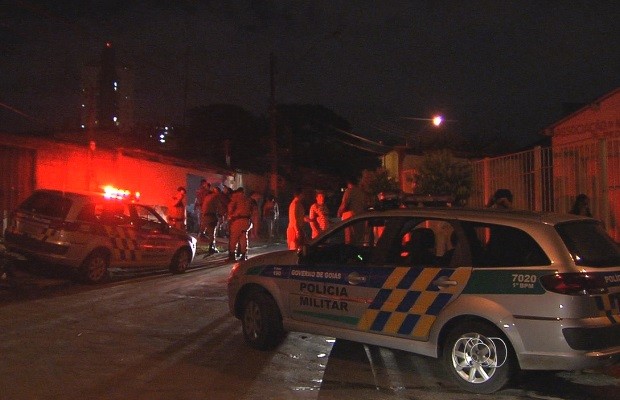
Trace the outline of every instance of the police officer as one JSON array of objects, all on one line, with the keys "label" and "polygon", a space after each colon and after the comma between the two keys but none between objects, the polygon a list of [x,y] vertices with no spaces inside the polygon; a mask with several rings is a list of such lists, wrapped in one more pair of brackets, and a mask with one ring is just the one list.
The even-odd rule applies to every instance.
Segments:
[{"label": "police officer", "polygon": [[209,244],[209,253],[212,254],[217,252],[215,245],[215,232],[218,221],[218,215],[223,214],[223,206],[218,192],[214,190],[208,192],[204,197],[201,207],[202,213],[201,217],[204,227],[201,233],[203,234],[205,239]]},{"label": "police officer", "polygon": [[203,213],[202,205],[204,201],[205,196],[211,191],[211,185],[205,179],[201,179],[199,188],[196,191],[196,196],[194,206],[194,213],[197,219],[199,235],[199,237],[204,238],[205,224],[202,216],[204,212]]},{"label": "police officer", "polygon": [[235,253],[237,245],[241,260],[247,259],[248,232],[251,228],[251,218],[253,205],[250,199],[245,196],[244,190],[241,186],[232,194],[230,203],[228,205],[229,231],[229,252],[228,261],[235,261]]}]

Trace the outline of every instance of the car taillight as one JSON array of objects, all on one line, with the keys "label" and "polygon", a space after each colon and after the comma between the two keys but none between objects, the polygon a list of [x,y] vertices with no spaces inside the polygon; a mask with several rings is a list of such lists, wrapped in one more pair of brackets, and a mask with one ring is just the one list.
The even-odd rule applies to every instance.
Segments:
[{"label": "car taillight", "polygon": [[587,273],[557,273],[553,275],[540,276],[540,280],[543,286],[546,290],[562,294],[571,295],[579,295],[602,294],[607,293],[607,288],[604,281],[596,276],[591,275]]}]

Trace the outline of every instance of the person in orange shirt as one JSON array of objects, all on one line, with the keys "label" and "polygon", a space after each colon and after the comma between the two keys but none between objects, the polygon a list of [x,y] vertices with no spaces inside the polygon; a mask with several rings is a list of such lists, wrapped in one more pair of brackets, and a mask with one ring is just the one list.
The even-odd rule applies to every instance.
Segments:
[{"label": "person in orange shirt", "polygon": [[170,204],[168,205],[167,216],[168,224],[172,227],[183,230],[185,230],[186,225],[186,214],[185,201],[186,189],[183,187],[178,187],[177,192],[172,198]]},{"label": "person in orange shirt", "polygon": [[330,223],[329,218],[329,210],[325,202],[325,195],[322,191],[317,191],[316,196],[316,202],[310,207],[309,214],[309,220],[313,239],[317,237],[320,233],[324,231],[328,228]]},{"label": "person in orange shirt", "polygon": [[306,222],[305,211],[302,201],[303,199],[303,192],[301,188],[297,188],[294,193],[294,197],[289,206],[289,222],[287,230],[287,242],[289,250],[297,250],[302,247],[306,240],[304,229],[304,223]]}]

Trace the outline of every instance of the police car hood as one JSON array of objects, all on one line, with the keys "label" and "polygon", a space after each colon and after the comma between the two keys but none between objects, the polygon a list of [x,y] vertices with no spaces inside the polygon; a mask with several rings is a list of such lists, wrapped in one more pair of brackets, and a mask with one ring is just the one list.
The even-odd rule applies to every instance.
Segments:
[{"label": "police car hood", "polygon": [[252,257],[243,263],[243,267],[246,268],[257,266],[272,265],[294,265],[298,263],[298,259],[299,257],[297,251],[293,250],[283,250],[259,255]]}]

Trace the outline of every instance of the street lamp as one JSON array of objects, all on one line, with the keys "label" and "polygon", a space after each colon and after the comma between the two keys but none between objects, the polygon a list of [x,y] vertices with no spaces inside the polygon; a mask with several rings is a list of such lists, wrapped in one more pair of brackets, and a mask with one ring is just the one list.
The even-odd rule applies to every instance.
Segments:
[{"label": "street lamp", "polygon": [[[438,127],[442,125],[445,120],[442,115],[437,114],[431,118],[406,117],[402,117],[402,119],[410,120],[423,121],[431,122],[434,127]],[[409,142],[413,140],[413,134],[407,135],[406,143],[406,147],[410,147]],[[418,136],[428,128],[431,124],[425,124],[417,133]]]},{"label": "street lamp", "polygon": [[441,115],[437,115],[432,118],[433,125],[437,127],[441,125],[443,122],[443,118]]}]

